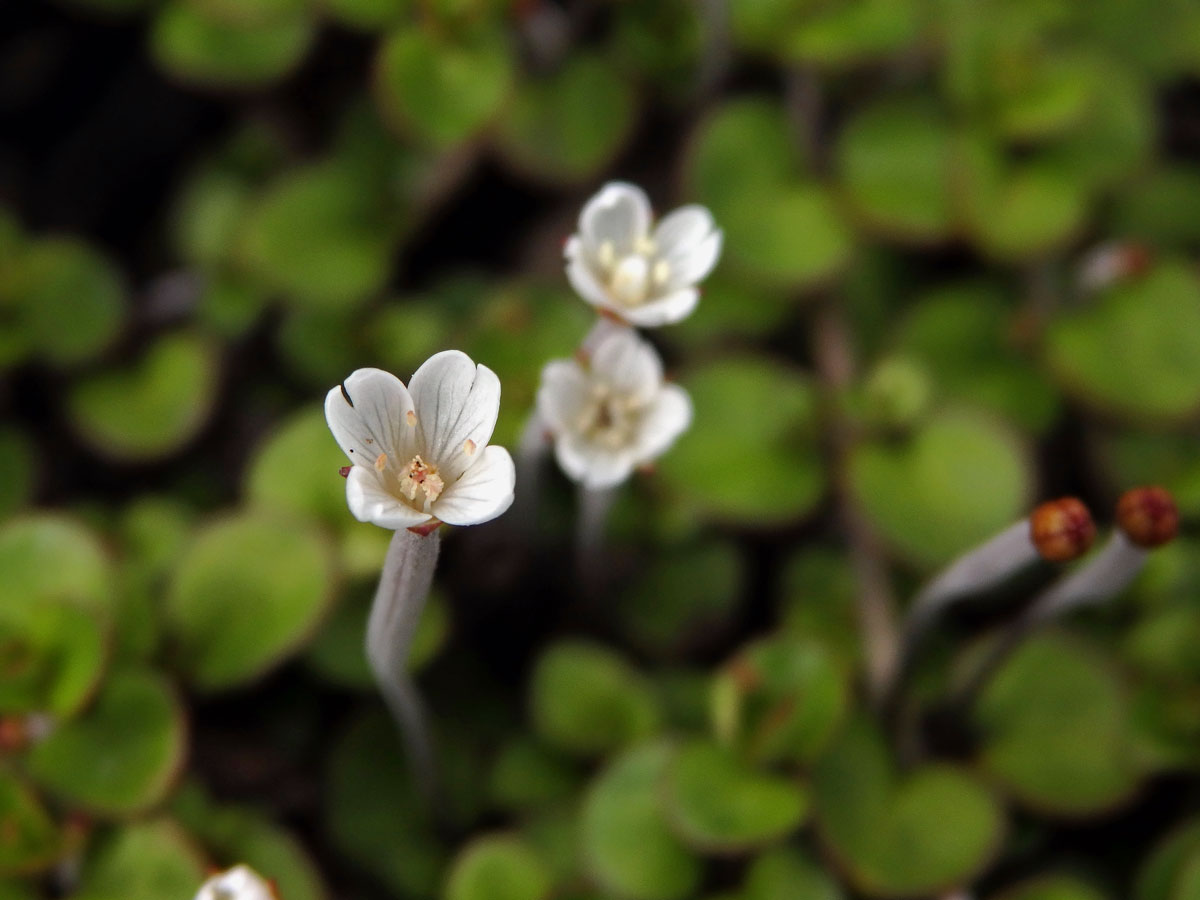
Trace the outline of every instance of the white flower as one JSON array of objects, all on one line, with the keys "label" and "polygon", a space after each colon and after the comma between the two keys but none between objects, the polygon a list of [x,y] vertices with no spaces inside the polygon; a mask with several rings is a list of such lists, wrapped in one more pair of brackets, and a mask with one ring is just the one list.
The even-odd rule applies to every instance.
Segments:
[{"label": "white flower", "polygon": [[687,317],[698,303],[699,293],[694,285],[708,274],[716,264],[722,246],[722,232],[715,228],[711,214],[703,206],[689,205],[670,213],[654,229],[649,201],[640,187],[613,181],[587,202],[580,216],[578,230],[565,245],[568,278],[577,292],[588,302],[638,327],[652,327],[675,323]]},{"label": "white flower", "polygon": [[196,895],[194,900],[276,900],[276,896],[270,884],[246,865],[238,865],[207,880]]},{"label": "white flower", "polygon": [[692,408],[687,392],[678,386],[663,383],[662,364],[654,348],[630,329],[617,329],[599,338],[587,366],[573,360],[554,360],[544,368],[537,398],[538,414],[554,436],[556,458],[564,472],[591,490],[615,485],[626,479],[635,468],[661,455],[691,423]]},{"label": "white flower", "polygon": [[483,365],[476,366],[463,352],[450,350],[435,354],[416,371],[408,388],[393,374],[374,368],[359,369],[326,396],[326,419],[336,441],[354,464],[347,475],[347,502],[355,518],[394,530],[447,523],[458,526],[485,522],[502,514],[513,502],[515,477],[513,461],[505,448],[487,445],[497,420],[501,387],[496,374]]}]

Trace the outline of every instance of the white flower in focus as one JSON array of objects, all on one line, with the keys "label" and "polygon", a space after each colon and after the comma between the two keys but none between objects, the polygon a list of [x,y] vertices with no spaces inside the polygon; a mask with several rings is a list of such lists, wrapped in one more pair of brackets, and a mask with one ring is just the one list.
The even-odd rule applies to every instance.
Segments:
[{"label": "white flower in focus", "polygon": [[416,371],[407,388],[397,377],[380,369],[360,368],[326,395],[325,416],[335,439],[352,462],[347,477],[347,503],[355,518],[394,530],[448,523],[454,525],[479,524],[501,515],[513,502],[515,477],[513,461],[505,448],[487,445],[497,420],[501,387],[497,375],[485,366],[474,364],[463,352],[451,350],[435,354]]},{"label": "white flower in focus", "polygon": [[690,204],[672,212],[654,227],[650,205],[644,191],[633,185],[613,181],[587,202],[580,216],[578,230],[566,243],[567,275],[574,289],[588,302],[638,327],[652,327],[675,323],[687,317],[698,303],[699,293],[695,285],[713,269],[721,252],[722,236],[707,208]]},{"label": "white flower in focus", "polygon": [[653,347],[630,329],[619,329],[603,336],[597,343],[587,366],[573,360],[554,360],[545,367],[537,397],[538,414],[554,436],[556,458],[566,474],[591,490],[615,485],[628,478],[634,468],[660,456],[691,423],[692,407],[687,392],[678,386],[663,383],[662,363]]},{"label": "white flower in focus", "polygon": [[195,896],[195,900],[276,900],[276,896],[270,884],[246,865],[239,865],[213,876],[206,881]]}]

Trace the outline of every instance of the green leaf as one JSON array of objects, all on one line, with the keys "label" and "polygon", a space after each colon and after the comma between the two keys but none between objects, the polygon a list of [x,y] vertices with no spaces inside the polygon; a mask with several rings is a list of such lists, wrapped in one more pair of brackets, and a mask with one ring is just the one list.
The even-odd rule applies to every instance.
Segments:
[{"label": "green leaf", "polygon": [[167,625],[177,645],[175,661],[199,690],[221,690],[257,678],[302,646],[315,630],[332,598],[334,572],[324,540],[303,523],[259,513],[241,513],[213,522],[199,534],[178,563],[166,603]]},{"label": "green leaf", "polygon": [[504,30],[485,27],[440,32],[414,23],[393,32],[381,45],[376,63],[375,94],[383,116],[399,129],[437,148],[448,148],[474,137],[494,119],[513,89],[514,65]]},{"label": "green leaf", "polygon": [[0,281],[0,301],[14,305],[15,327],[33,353],[56,365],[72,365],[92,359],[108,347],[119,333],[125,314],[125,281],[119,270],[103,255],[83,241],[72,238],[45,238],[26,243],[17,254],[12,268]]},{"label": "green leaf", "polygon": [[1159,843],[1142,866],[1137,876],[1133,893],[1134,900],[1193,900],[1195,894],[1184,894],[1177,891],[1176,887],[1200,862],[1200,821],[1193,819],[1174,829]]},{"label": "green leaf", "polygon": [[598,755],[627,745],[654,733],[659,723],[659,710],[650,688],[637,671],[615,653],[601,646],[579,641],[564,641],[551,646],[538,661],[532,676],[530,705],[535,730],[547,742],[564,751],[581,756]]},{"label": "green leaf", "polygon": [[878,730],[863,718],[851,723],[814,771],[813,782],[819,835],[859,889],[874,896],[889,897],[935,894],[967,881],[987,863],[998,848],[1005,828],[1001,807],[983,786],[958,769],[944,764],[926,764],[899,778]]},{"label": "green leaf", "polygon": [[705,740],[694,740],[679,748],[668,765],[664,785],[664,799],[666,814],[674,831],[690,846],[698,850],[719,853],[745,851],[780,839],[799,827],[808,811],[808,792],[797,779],[758,772],[720,746]]},{"label": "green leaf", "polygon": [[885,540],[912,562],[931,567],[944,562],[1017,520],[1030,503],[1034,485],[1028,451],[1017,438],[999,423],[974,413],[948,411],[930,419],[917,432],[898,442],[863,442],[853,449],[848,474],[858,503]]},{"label": "green leaf", "polygon": [[417,793],[407,756],[398,740],[394,723],[384,715],[374,713],[356,720],[334,746],[326,788],[327,812],[325,819],[334,846],[348,860],[377,877],[393,891],[406,896],[433,897],[441,880],[447,854],[435,836],[427,807]]},{"label": "green leaf", "polygon": [[592,876],[605,891],[635,900],[678,900],[691,895],[698,884],[701,873],[699,861],[689,853],[669,831],[657,800],[657,790],[672,756],[669,745],[656,742],[637,746],[614,759],[599,775],[585,796],[581,829],[581,843],[585,865]]},{"label": "green leaf", "polygon": [[543,808],[559,802],[569,801],[579,786],[579,776],[568,760],[532,738],[522,735],[508,741],[498,753],[490,775],[489,793],[494,802],[506,809],[521,810]]},{"label": "green leaf", "polygon": [[990,900],[1105,900],[1105,895],[1086,883],[1067,875],[1045,875],[1022,882],[1018,885],[990,898]]},{"label": "green leaf", "polygon": [[848,559],[843,554],[824,548],[814,547],[800,552],[790,558],[783,570],[781,624],[786,633],[820,645],[844,665],[853,666],[861,655],[857,603],[859,585]]},{"label": "green leaf", "polygon": [[399,211],[387,193],[369,184],[359,173],[334,163],[323,163],[286,172],[270,185],[248,212],[241,235],[240,258],[264,283],[300,308],[321,311],[338,311],[360,305],[381,289],[391,270],[394,243],[400,220]]},{"label": "green leaf", "polygon": [[943,241],[952,235],[955,224],[952,191],[953,136],[945,114],[924,98],[888,99],[859,111],[840,135],[836,149],[837,165],[849,204],[864,223],[886,237],[917,242]]},{"label": "green leaf", "polygon": [[411,0],[324,0],[323,7],[326,13],[341,25],[351,28],[367,31],[379,31],[403,21],[413,5]]},{"label": "green leaf", "polygon": [[776,102],[759,97],[728,102],[703,121],[693,137],[687,168],[688,185],[698,200],[708,206],[725,233],[724,253],[732,266],[766,284],[781,287],[801,287],[827,280],[850,260],[852,236],[836,212],[831,193],[808,175],[803,160],[791,141],[784,114]]},{"label": "green leaf", "polygon": [[123,827],[109,834],[84,863],[78,891],[72,895],[73,900],[190,900],[204,879],[207,863],[190,838],[172,820],[154,819]]},{"label": "green leaf", "polygon": [[1112,214],[1111,232],[1144,241],[1155,247],[1188,250],[1200,246],[1200,217],[1195,216],[1195,210],[1200,207],[1200,172],[1180,166],[1165,166],[1149,173],[1127,185],[1118,196]]},{"label": "green leaf", "polygon": [[743,900],[844,900],[844,894],[835,880],[806,855],[790,847],[781,847],[765,852],[753,861],[749,869],[740,895]]},{"label": "green leaf", "polygon": [[312,518],[334,527],[353,527],[354,523],[347,510],[346,481],[337,473],[348,461],[331,435],[322,409],[314,403],[281,422],[258,448],[247,470],[245,492],[252,504],[288,517]]},{"label": "green leaf", "polygon": [[207,14],[189,0],[169,0],[158,12],[150,31],[150,51],[157,63],[171,76],[201,87],[230,88],[254,88],[279,80],[295,68],[307,53],[315,34],[314,21],[303,11],[267,22],[229,23]]},{"label": "green leaf", "polygon": [[551,184],[581,182],[597,177],[627,142],[635,123],[637,99],[630,85],[601,57],[586,51],[571,55],[558,71],[547,77],[528,79],[519,85],[512,103],[498,123],[497,148],[506,162],[526,177]]},{"label": "green leaf", "polygon": [[815,395],[809,379],[799,371],[768,358],[743,356],[719,360],[688,372],[680,381],[690,394],[695,408],[692,426],[659,462],[661,475],[674,491],[712,517],[761,527],[791,521],[813,510],[825,484],[815,439],[816,421]]},{"label": "green leaf", "polygon": [[251,190],[245,178],[224,169],[214,168],[204,170],[191,177],[184,185],[176,205],[173,228],[176,251],[184,261],[209,270],[232,260],[240,227],[249,203]]},{"label": "green leaf", "polygon": [[924,4],[918,0],[850,0],[846,2],[815,6],[782,41],[780,46],[785,58],[832,67],[848,67],[904,51],[920,39],[923,26]]},{"label": "green leaf", "polygon": [[180,333],[157,339],[140,359],[127,368],[112,369],[89,376],[73,385],[66,402],[73,426],[87,442],[106,455],[120,460],[143,461],[170,455],[188,443],[207,421],[216,399],[217,362],[215,348],[198,335]]},{"label": "green leaf", "polygon": [[63,841],[58,829],[34,792],[9,773],[0,773],[0,877],[29,873],[48,868],[64,850]]},{"label": "green leaf", "polygon": [[1189,267],[1179,262],[1164,261],[1140,279],[1116,285],[1088,307],[1062,315],[1052,324],[1047,337],[1047,363],[1064,389],[1102,411],[1138,422],[1176,422],[1200,413],[1200,283]]},{"label": "green leaf", "polygon": [[809,763],[822,753],[841,725],[849,707],[850,697],[847,672],[825,649],[807,636],[780,635],[750,644],[720,669],[712,691],[713,728],[721,741],[755,763],[787,761]]},{"label": "green leaf", "polygon": [[1106,810],[1128,797],[1142,780],[1142,767],[1133,750],[1126,691],[1109,664],[1098,652],[1077,641],[1053,634],[1033,638],[1020,648],[994,676],[977,702],[974,718],[985,739],[979,762],[992,778],[1028,807],[1062,816],[1082,816]]},{"label": "green leaf", "polygon": [[549,893],[551,886],[551,877],[545,865],[534,851],[521,838],[510,835],[488,835],[474,840],[464,848],[451,866],[444,894],[446,900],[539,900]]},{"label": "green leaf", "polygon": [[146,671],[128,670],[110,675],[92,706],[76,719],[63,723],[29,752],[29,770],[37,780],[55,794],[90,811],[119,817],[151,808],[165,797],[184,765],[186,750],[184,717],[180,701],[162,679]]}]

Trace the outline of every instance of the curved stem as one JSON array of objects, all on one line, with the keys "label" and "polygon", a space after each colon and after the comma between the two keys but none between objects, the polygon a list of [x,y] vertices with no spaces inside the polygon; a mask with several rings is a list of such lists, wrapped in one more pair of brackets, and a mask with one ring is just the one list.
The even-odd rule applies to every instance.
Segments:
[{"label": "curved stem", "polygon": [[369,616],[365,648],[368,661],[384,699],[399,729],[409,755],[416,785],[427,798],[433,798],[435,784],[435,767],[431,736],[423,703],[407,666],[410,648],[431,586],[440,548],[440,536],[437,530],[425,536],[399,529],[392,538]]}]

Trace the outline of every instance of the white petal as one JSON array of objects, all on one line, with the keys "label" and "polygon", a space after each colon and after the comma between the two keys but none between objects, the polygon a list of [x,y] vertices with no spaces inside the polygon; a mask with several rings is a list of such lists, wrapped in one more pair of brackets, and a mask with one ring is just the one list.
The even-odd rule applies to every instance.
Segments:
[{"label": "white petal", "polygon": [[210,877],[204,884],[196,895],[195,900],[274,900],[275,896],[268,882],[247,866],[239,865],[227,871]]},{"label": "white petal", "polygon": [[354,466],[347,477],[347,504],[352,514],[357,520],[370,523],[392,530],[396,530],[422,524],[431,520],[432,516],[417,510],[387,491],[373,468]]},{"label": "white petal", "polygon": [[436,517],[450,525],[471,525],[488,521],[500,515],[510,507],[514,499],[515,471],[513,460],[507,450],[498,446],[487,446],[456,482],[448,484],[441,495],[432,505],[431,510]]},{"label": "white petal", "polygon": [[586,261],[581,258],[574,258],[566,265],[566,275],[574,290],[589,304],[603,308],[613,308],[613,303],[608,293]]},{"label": "white petal", "polygon": [[326,396],[325,412],[328,425],[337,443],[352,461],[370,466],[381,452],[399,458],[411,458],[414,439],[406,419],[406,414],[414,408],[410,393],[397,377],[381,369],[363,368],[352,373],[341,386],[331,389]]},{"label": "white petal", "polygon": [[579,350],[589,361],[598,346],[611,335],[618,332],[625,332],[629,330],[628,326],[617,322],[608,317],[598,317],[590,330],[581,343]]},{"label": "white petal", "polygon": [[476,364],[465,354],[455,349],[435,354],[420,367],[411,380],[410,389],[416,413],[418,438],[427,463],[436,466],[446,483],[458,478],[471,462],[471,456],[464,451],[469,440],[474,451],[482,450],[487,444],[494,429],[499,409],[501,388],[498,376],[485,366]]},{"label": "white petal", "polygon": [[717,229],[698,243],[680,248],[666,259],[670,268],[665,287],[666,291],[673,291],[693,285],[708,275],[716,265],[721,252],[723,233]]},{"label": "white petal", "polygon": [[537,411],[549,430],[556,433],[565,430],[573,430],[589,398],[590,386],[589,379],[577,363],[571,360],[554,360],[543,368],[541,382],[537,394]]},{"label": "white petal", "polygon": [[604,243],[611,242],[613,250],[618,258],[632,252],[640,239],[648,236],[652,215],[650,205],[645,193],[636,186],[621,182],[610,182],[585,205],[579,220],[579,231],[587,252],[595,254]]},{"label": "white petal", "polygon": [[711,214],[707,208],[695,204],[682,207],[664,217],[655,230],[654,237],[658,255],[665,257],[672,255],[678,248],[689,248],[704,240],[714,229],[714,224]]},{"label": "white petal", "polygon": [[636,439],[635,450],[637,462],[644,463],[656,458],[666,451],[689,426],[692,418],[692,405],[687,391],[676,385],[665,385],[654,400],[645,410]]},{"label": "white petal", "polygon": [[608,335],[597,346],[591,358],[591,368],[594,375],[620,392],[643,402],[647,401],[657,393],[662,381],[662,364],[657,352],[651,344],[641,339],[633,329],[625,328]]},{"label": "white petal", "polygon": [[622,309],[622,314],[632,325],[640,327],[656,327],[678,322],[689,316],[699,302],[699,291],[694,288],[684,288],[636,307]]},{"label": "white petal", "polygon": [[595,489],[613,486],[626,480],[633,471],[635,462],[631,449],[614,450],[588,442],[578,435],[566,433],[559,435],[555,442],[556,459],[563,470],[569,477],[588,488]]}]

